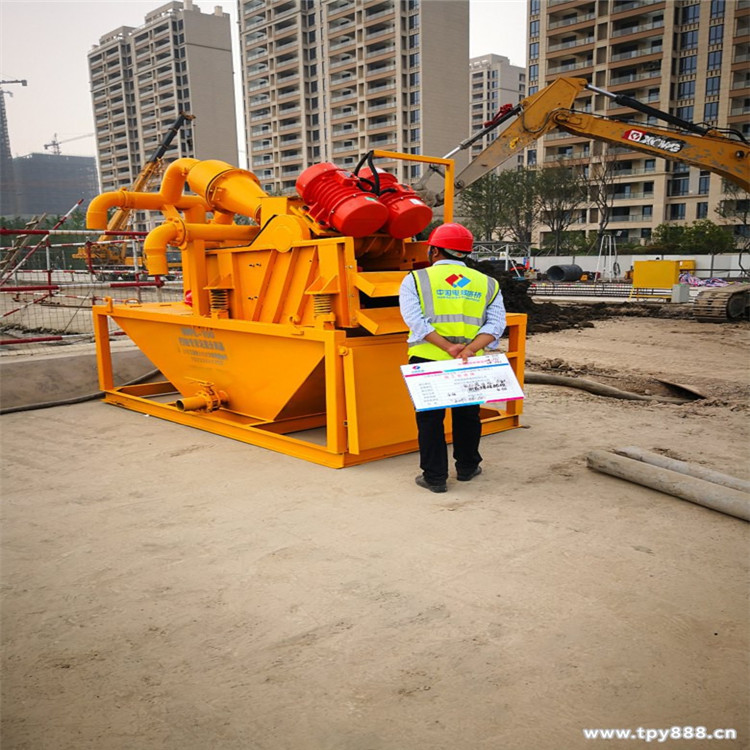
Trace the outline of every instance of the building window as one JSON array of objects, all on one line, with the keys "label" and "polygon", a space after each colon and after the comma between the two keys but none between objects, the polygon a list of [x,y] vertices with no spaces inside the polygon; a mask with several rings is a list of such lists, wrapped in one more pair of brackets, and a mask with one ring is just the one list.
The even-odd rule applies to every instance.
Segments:
[{"label": "building window", "polygon": [[541,0],[531,0],[530,5],[530,15],[538,15],[540,12],[540,4]]},{"label": "building window", "polygon": [[644,205],[642,208],[642,215],[643,219],[649,219],[652,217],[653,213],[653,206],[649,205]]},{"label": "building window", "polygon": [[698,188],[698,194],[703,195],[707,195],[709,191],[710,175],[707,173],[701,172],[699,179]]},{"label": "building window", "polygon": [[697,55],[689,55],[691,56],[684,57],[679,60],[679,64],[678,71],[680,75],[689,74],[695,72],[697,67]]},{"label": "building window", "polygon": [[706,90],[705,92],[706,96],[718,96],[720,91],[720,85],[721,77],[710,77],[706,79]]},{"label": "building window", "polygon": [[538,86],[529,86],[528,93],[529,97],[530,96],[534,94],[537,93],[538,89]]},{"label": "building window", "polygon": [[715,51],[709,52],[708,57],[708,61],[707,70],[713,70],[721,68],[722,58],[722,50]]},{"label": "building window", "polygon": [[709,32],[709,44],[711,45],[718,44],[722,43],[723,37],[723,24],[719,24],[710,27]]},{"label": "building window", "polygon": [[529,45],[529,59],[537,59],[539,56],[539,42],[534,42]]},{"label": "building window", "polygon": [[697,48],[698,42],[698,30],[690,30],[692,31],[683,32],[681,35],[681,49],[685,50]]},{"label": "building window", "polygon": [[529,78],[530,80],[534,80],[538,78],[538,67],[540,67],[536,64],[534,64],[529,66]]},{"label": "building window", "polygon": [[725,0],[711,0],[711,18],[723,18],[725,13]]},{"label": "building window", "polygon": [[691,80],[678,83],[677,98],[680,99],[690,99],[694,98],[695,92],[695,80]]},{"label": "building window", "polygon": [[704,108],[704,115],[703,117],[704,121],[715,121],[718,116],[718,103],[719,102],[715,101],[705,103]]},{"label": "building window", "polygon": [[691,24],[699,22],[700,12],[700,4],[694,4],[682,8],[682,13],[681,24]]},{"label": "building window", "polygon": [[689,193],[689,177],[681,177],[679,178],[674,178],[669,181],[668,195],[673,196],[683,196]]},{"label": "building window", "polygon": [[540,29],[540,22],[537,20],[530,22],[530,37],[538,37]]},{"label": "building window", "polygon": [[686,215],[686,203],[677,203],[670,205],[669,210],[669,216],[670,220],[684,220]]},{"label": "building window", "polygon": [[692,122],[694,113],[694,109],[693,106],[686,106],[682,107],[678,107],[676,110],[676,116],[680,118],[689,122]]},{"label": "building window", "polygon": [[536,165],[537,161],[537,153],[536,149],[529,149],[527,152],[527,165],[530,166]]},{"label": "building window", "polygon": [[696,219],[703,219],[707,218],[708,214],[708,202],[700,202],[696,204]]}]

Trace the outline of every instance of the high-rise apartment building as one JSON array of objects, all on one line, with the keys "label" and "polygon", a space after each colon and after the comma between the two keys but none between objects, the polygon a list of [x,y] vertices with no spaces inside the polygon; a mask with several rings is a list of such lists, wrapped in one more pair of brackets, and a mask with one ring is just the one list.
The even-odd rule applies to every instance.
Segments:
[{"label": "high-rise apartment building", "polygon": [[[495,54],[487,54],[470,59],[470,72],[471,96],[470,130],[472,134],[480,131],[486,123],[493,119],[502,105],[510,103],[514,105],[524,98],[526,69],[522,67],[512,65],[507,57]],[[497,137],[498,130],[494,130],[472,144],[471,151],[472,157],[476,156]],[[509,160],[502,165],[503,170],[517,166],[515,160]],[[523,165],[523,155],[519,154],[518,163]]]},{"label": "high-rise apartment building", "polygon": [[165,4],[146,15],[144,24],[137,28],[123,26],[103,36],[88,55],[101,189],[105,191],[130,186],[181,112],[192,114],[196,119],[182,128],[167,156],[169,161],[185,156],[238,163],[235,105],[229,16],[217,6],[212,14],[204,13],[190,0]]},{"label": "high-rise apartment building", "polygon": [[[532,94],[559,76],[583,77],[599,88],[629,96],[686,120],[721,128],[732,128],[750,137],[750,0],[529,0],[528,94]],[[610,159],[615,161],[614,208],[607,230],[623,240],[636,241],[650,237],[653,228],[665,222],[687,223],[704,218],[720,221],[714,211],[724,196],[720,176],[676,162],[562,133],[553,132],[527,151],[527,163],[550,164],[562,159],[581,164]],[[586,91],[576,102],[575,108],[638,124],[669,127],[666,123],[622,106],[602,95]],[[595,209],[581,210],[580,221],[570,229],[595,230],[599,219]]]},{"label": "high-rise apartment building", "polygon": [[[246,132],[250,155],[250,167],[266,191],[290,193],[301,170],[312,164],[327,160],[350,170],[370,149],[381,149],[442,157],[468,136],[469,83],[466,71],[469,59],[469,3],[465,0],[422,1],[416,0],[240,0],[239,19],[245,104]],[[422,164],[379,160],[377,166],[391,170],[401,181],[412,182],[423,170]]]}]

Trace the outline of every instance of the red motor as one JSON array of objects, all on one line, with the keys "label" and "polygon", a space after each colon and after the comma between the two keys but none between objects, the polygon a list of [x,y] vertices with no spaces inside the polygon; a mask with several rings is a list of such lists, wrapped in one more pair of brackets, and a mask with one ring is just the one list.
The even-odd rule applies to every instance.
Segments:
[{"label": "red motor", "polygon": [[359,170],[360,187],[364,190],[375,193],[377,188],[379,201],[388,208],[388,219],[383,230],[395,238],[400,239],[414,236],[426,228],[432,218],[432,211],[418,196],[410,187],[399,183],[394,175],[383,170],[377,169],[377,179],[370,168],[365,167]]},{"label": "red motor", "polygon": [[331,163],[324,162],[308,168],[301,173],[296,182],[296,190],[306,205],[308,213],[323,227],[329,226],[344,235],[355,237],[363,237],[378,231],[388,219],[389,211],[374,195],[364,193],[360,188],[355,176]]}]

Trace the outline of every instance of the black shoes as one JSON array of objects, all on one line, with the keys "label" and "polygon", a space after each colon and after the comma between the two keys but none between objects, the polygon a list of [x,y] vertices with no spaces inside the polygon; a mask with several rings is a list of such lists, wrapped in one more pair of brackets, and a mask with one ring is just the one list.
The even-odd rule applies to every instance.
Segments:
[{"label": "black shoes", "polygon": [[438,484],[431,484],[426,481],[423,475],[419,474],[415,479],[416,484],[421,487],[429,490],[435,493],[443,493],[447,492],[447,487],[446,483]]},{"label": "black shoes", "polygon": [[481,466],[477,466],[473,471],[467,474],[457,474],[457,480],[465,482],[471,480],[482,473],[482,469]]}]

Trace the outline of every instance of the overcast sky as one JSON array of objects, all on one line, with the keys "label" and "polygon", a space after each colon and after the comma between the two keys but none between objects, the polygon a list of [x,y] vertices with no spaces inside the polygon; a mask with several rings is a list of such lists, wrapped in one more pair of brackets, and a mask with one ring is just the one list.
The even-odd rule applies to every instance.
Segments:
[{"label": "overcast sky", "polygon": [[[0,0],[0,80],[26,79],[29,85],[4,85],[4,89],[14,95],[5,97],[12,153],[15,156],[44,151],[44,145],[56,138],[61,144],[61,152],[66,155],[95,155],[94,137],[82,137],[94,131],[88,83],[87,51],[106,33],[122,25],[142,26],[146,14],[164,3],[157,0],[128,0],[124,2],[109,0]],[[525,66],[526,0],[470,0],[471,38],[470,55],[475,56],[492,53],[508,56],[513,65]],[[232,30],[236,34],[236,0],[197,0],[196,4],[204,12],[212,12],[215,5],[219,5],[232,16]],[[240,73],[235,62],[235,73],[238,82]]]}]

